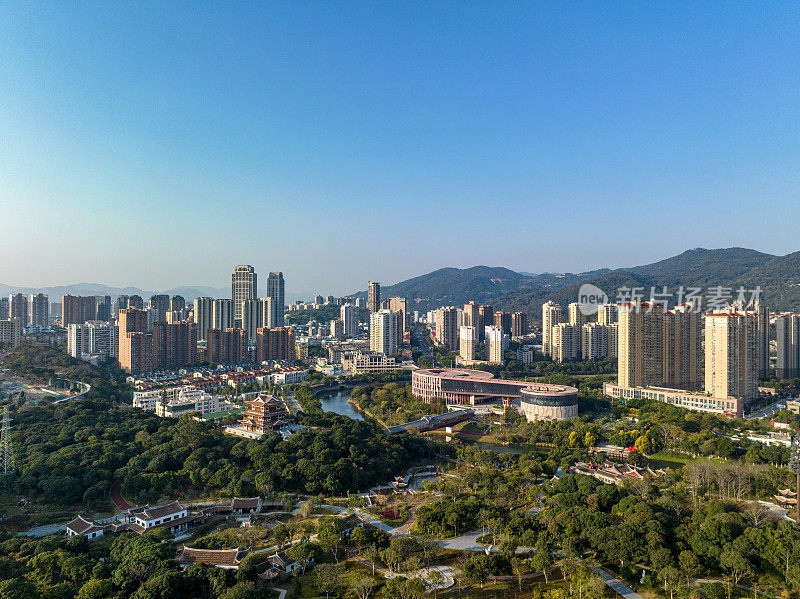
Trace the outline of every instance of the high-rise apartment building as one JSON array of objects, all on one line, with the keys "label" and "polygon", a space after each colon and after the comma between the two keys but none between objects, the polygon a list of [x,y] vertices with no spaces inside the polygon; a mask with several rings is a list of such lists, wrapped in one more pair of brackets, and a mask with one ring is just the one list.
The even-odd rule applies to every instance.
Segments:
[{"label": "high-rise apartment building", "polygon": [[396,314],[398,319],[397,336],[397,344],[399,348],[403,343],[404,337],[404,333],[407,327],[411,326],[410,317],[407,299],[402,297],[393,297],[388,299],[387,304],[387,308]]},{"label": "high-rise apartment building", "polygon": [[157,294],[150,297],[148,304],[148,308],[154,311],[153,322],[166,322],[166,315],[170,308],[170,299],[169,295],[163,294]]},{"label": "high-rise apartment building", "polygon": [[480,337],[479,331],[482,330],[482,325],[480,313],[480,306],[474,301],[468,302],[470,303],[465,304],[462,310],[462,326],[469,326],[475,328],[476,334]]},{"label": "high-rise apartment building", "polygon": [[554,361],[559,362],[571,361],[580,357],[582,328],[577,325],[568,323],[560,323],[553,326],[551,330],[551,356]]},{"label": "high-rise apartment building", "polygon": [[603,304],[598,307],[597,316],[597,323],[604,325],[608,325],[616,323],[618,320],[618,310],[616,304]]},{"label": "high-rise apartment building", "polygon": [[499,311],[494,313],[494,325],[499,326],[505,335],[510,335],[512,327],[512,317],[511,313]]},{"label": "high-rise apartment building", "polygon": [[457,318],[457,310],[453,307],[444,307],[436,311],[436,323],[435,327],[436,343],[444,347],[450,351],[457,351],[459,342],[459,332]]},{"label": "high-rise apartment building", "polygon": [[508,345],[508,335],[504,334],[502,328],[496,325],[485,326],[486,352],[486,360],[493,364],[504,364],[504,351]]},{"label": "high-rise apartment building", "polygon": [[0,343],[7,344],[12,348],[18,344],[21,340],[22,324],[18,318],[7,318],[5,319],[0,319]]},{"label": "high-rise apartment building", "polygon": [[257,331],[256,352],[256,360],[259,364],[266,361],[274,361],[293,360],[295,356],[295,335],[294,330],[288,327],[279,327],[271,329],[267,328],[262,328]]},{"label": "high-rise apartment building", "polygon": [[[705,314],[705,391],[714,398],[750,400],[758,397],[758,314],[728,311]],[[729,410],[735,410],[735,402],[731,402]]]},{"label": "high-rise apartment building", "polygon": [[512,337],[520,337],[526,335],[528,331],[528,323],[527,314],[523,312],[514,312],[511,316],[511,333]]},{"label": "high-rise apartment building", "polygon": [[110,295],[98,295],[94,297],[95,306],[94,313],[94,320],[106,322],[110,320],[112,315],[112,303]]},{"label": "high-rise apartment building", "polygon": [[769,378],[770,354],[770,316],[769,311],[763,301],[759,299],[750,304],[746,304],[742,301],[734,301],[729,310],[741,313],[747,312],[756,316],[758,329],[757,338],[758,366],[759,378]]},{"label": "high-rise apartment building", "polygon": [[144,310],[144,301],[142,297],[137,294],[129,295],[128,302],[128,308],[133,308],[139,310]]},{"label": "high-rise apartment building", "polygon": [[604,325],[607,327],[607,337],[608,349],[607,356],[610,358],[618,358],[618,324],[617,322],[608,325]]},{"label": "high-rise apartment building", "polygon": [[551,301],[548,301],[542,305],[542,349],[545,356],[552,356],[552,347],[551,340],[553,327],[560,323],[562,319],[562,310],[561,306]]},{"label": "high-rise apartment building", "polygon": [[198,341],[205,341],[207,337],[207,332],[209,328],[213,328],[213,298],[209,297],[199,297],[194,300],[193,318],[195,325],[196,336]]},{"label": "high-rise apartment building", "polygon": [[7,320],[10,316],[10,306],[9,297],[1,296],[0,299],[0,320]]},{"label": "high-rise apartment building", "polygon": [[367,299],[367,307],[370,313],[377,313],[381,308],[381,304],[380,283],[370,281],[368,282]]},{"label": "high-rise apartment building", "polygon": [[664,317],[665,311],[663,305],[640,302],[631,302],[619,306],[618,313],[618,380],[621,387],[629,387],[662,386],[664,382]]},{"label": "high-rise apartment building", "polygon": [[340,320],[342,321],[344,329],[344,336],[347,338],[351,338],[356,336],[358,331],[358,309],[352,304],[348,303],[340,307]]},{"label": "high-rise apartment building", "polygon": [[577,302],[573,302],[568,305],[568,322],[576,326],[581,330],[583,325],[588,322],[588,317],[581,309],[581,304]]},{"label": "high-rise apartment building", "polygon": [[255,299],[246,299],[241,302],[240,310],[241,320],[241,328],[247,332],[248,340],[251,344],[255,343],[258,328],[262,328],[264,325],[260,318],[259,305],[259,301]]},{"label": "high-rise apartment building", "polygon": [[212,303],[212,326],[210,327],[221,331],[225,331],[230,328],[234,328],[234,316],[233,301],[229,299],[215,299]]},{"label": "high-rise apartment building", "polygon": [[670,388],[688,390],[699,390],[702,386],[702,342],[700,313],[692,308],[688,303],[664,312],[663,346],[664,352],[664,375],[663,386]]},{"label": "high-rise apartment building", "polygon": [[153,344],[153,336],[148,332],[148,317],[147,312],[131,308],[119,311],[119,334],[119,348],[118,355],[121,368],[130,374],[137,375],[152,372],[153,368],[152,350]]},{"label": "high-rise apartment building", "polygon": [[30,325],[37,326],[47,327],[49,324],[49,300],[47,295],[40,293],[31,295],[30,306]]},{"label": "high-rise apartment building", "polygon": [[600,360],[606,358],[608,354],[608,333],[609,327],[596,322],[584,324],[581,330],[581,349],[580,354],[583,360]]},{"label": "high-rise apartment building", "polygon": [[777,348],[776,375],[778,379],[790,379],[797,378],[800,374],[800,314],[781,314],[776,317],[776,344]]},{"label": "high-rise apartment building", "polygon": [[492,326],[494,322],[494,308],[489,305],[481,305],[478,310],[479,312],[479,325],[478,330],[479,340],[485,340],[485,330],[487,326]]},{"label": "high-rise apartment building", "polygon": [[247,334],[243,329],[229,328],[225,331],[213,328],[207,332],[206,353],[206,358],[209,363],[214,364],[234,364],[243,362],[248,359],[247,344]]},{"label": "high-rise apartment building", "polygon": [[273,302],[271,297],[262,297],[257,300],[258,308],[258,328],[276,328],[277,326],[274,321],[275,316],[275,312],[273,309]]},{"label": "high-rise apartment building", "polygon": [[474,326],[462,326],[459,330],[459,354],[462,360],[469,362],[476,360],[478,340],[477,331]]},{"label": "high-rise apartment building", "polygon": [[282,272],[271,272],[268,277],[267,284],[267,296],[272,299],[272,311],[273,315],[272,320],[272,327],[280,327],[284,326],[284,316],[286,307],[285,302],[285,286],[284,277]]},{"label": "high-rise apartment building", "polygon": [[119,310],[126,309],[132,306],[129,306],[129,295],[122,294],[117,296],[114,302],[113,307],[112,315],[115,320],[118,314]]},{"label": "high-rise apartment building", "polygon": [[17,318],[20,322],[22,327],[26,326],[30,323],[28,296],[21,293],[10,294],[10,318]]},{"label": "high-rise apartment building", "polygon": [[338,319],[334,319],[330,321],[329,329],[330,327],[330,335],[333,339],[338,340],[344,340],[344,327],[342,321]]},{"label": "high-rise apartment building", "polygon": [[255,300],[257,296],[257,276],[254,267],[249,265],[237,265],[234,270],[231,279],[231,298],[233,302],[234,309],[234,313],[233,317],[238,326],[241,326],[242,316],[241,310],[243,300]]},{"label": "high-rise apartment building", "polygon": [[176,323],[156,322],[153,328],[153,361],[155,370],[173,370],[197,362],[196,349],[197,345],[194,324],[190,322],[180,322]]},{"label": "high-rise apartment building", "polygon": [[184,297],[180,295],[174,295],[170,298],[169,307],[169,311],[183,311],[186,307],[186,301]]},{"label": "high-rise apartment building", "polygon": [[73,357],[82,358],[84,354],[97,356],[102,360],[117,356],[119,344],[117,324],[99,321],[90,321],[82,324],[69,324],[67,331],[67,353]]},{"label": "high-rise apartment building", "polygon": [[96,320],[97,312],[97,301],[95,296],[80,296],[64,295],[62,298],[62,326],[66,328],[70,324],[82,324],[88,321]]},{"label": "high-rise apartment building", "polygon": [[393,356],[398,352],[397,337],[398,315],[390,310],[383,309],[370,315],[370,350],[381,353],[388,356]]}]

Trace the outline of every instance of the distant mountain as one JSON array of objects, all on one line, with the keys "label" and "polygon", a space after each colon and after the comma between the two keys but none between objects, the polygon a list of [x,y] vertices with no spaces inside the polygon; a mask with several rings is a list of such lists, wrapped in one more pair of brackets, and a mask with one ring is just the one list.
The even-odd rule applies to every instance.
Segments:
[{"label": "distant mountain", "polygon": [[765,302],[773,310],[800,310],[800,252],[781,257],[743,248],[709,249],[698,248],[686,251],[679,255],[650,264],[606,272],[569,285],[546,289],[519,290],[508,294],[497,300],[495,307],[506,310],[523,310],[537,320],[541,318],[541,304],[551,300],[564,305],[576,301],[581,283],[590,283],[604,290],[609,296],[611,301],[617,300],[617,290],[623,287],[641,287],[645,296],[649,296],[651,286],[660,289],[667,286],[667,292],[676,293],[679,286],[707,289],[714,286],[731,287],[733,295],[738,287],[743,286],[749,290],[761,285]]},{"label": "distant mountain", "polygon": [[746,248],[734,247],[718,249],[696,248],[657,262],[613,270],[605,268],[583,273],[545,273],[517,272],[501,267],[444,268],[382,288],[382,298],[397,296],[422,299],[419,309],[433,308],[445,305],[460,305],[472,300],[482,303],[489,303],[502,310],[523,310],[536,319],[540,319],[542,303],[552,300],[565,305],[577,300],[580,285],[590,283],[604,290],[614,302],[617,298],[617,290],[622,287],[640,287],[648,297],[651,287],[664,288],[675,294],[679,286],[707,288],[717,286],[751,289],[761,285],[766,303],[774,310],[800,310],[800,252],[781,257]]},{"label": "distant mountain", "polygon": [[137,294],[145,297],[153,294],[136,287],[114,287],[99,283],[88,283],[84,282],[70,285],[43,287],[30,287],[12,286],[4,284],[0,284],[0,295],[5,295],[13,293],[23,293],[28,294],[41,292],[49,296],[51,301],[58,301],[62,295],[110,295],[112,296]]},{"label": "distant mountain", "polygon": [[800,252],[795,252],[784,256],[775,256],[765,263],[750,270],[732,280],[730,286],[735,288],[741,285],[747,289],[753,289],[760,285],[765,302],[772,310],[787,310],[800,311]]},{"label": "distant mountain", "polygon": [[230,288],[216,288],[205,286],[188,286],[178,287],[166,290],[146,290],[136,287],[114,287],[99,283],[85,283],[37,288],[33,287],[22,287],[0,284],[0,295],[6,295],[14,293],[23,293],[28,294],[41,292],[47,295],[51,301],[59,301],[62,295],[108,295],[115,297],[122,295],[139,295],[146,299],[155,294],[160,293],[171,295],[181,295],[188,301],[200,296],[221,297],[230,297]]},{"label": "distant mountain", "polygon": [[744,248],[735,247],[731,248],[710,250],[701,248],[688,250],[679,255],[647,265],[624,269],[633,273],[640,274],[651,278],[661,285],[673,286],[680,285],[707,286],[718,285],[739,278],[754,268],[764,265],[776,256]]},{"label": "distant mountain", "polygon": [[[444,268],[392,285],[382,286],[380,295],[384,298],[395,297],[420,298],[433,305],[458,305],[473,300],[484,302],[490,301],[527,285],[530,281],[529,277],[503,267],[475,266],[467,269],[451,268]],[[364,298],[367,292],[363,291],[357,294]]]}]

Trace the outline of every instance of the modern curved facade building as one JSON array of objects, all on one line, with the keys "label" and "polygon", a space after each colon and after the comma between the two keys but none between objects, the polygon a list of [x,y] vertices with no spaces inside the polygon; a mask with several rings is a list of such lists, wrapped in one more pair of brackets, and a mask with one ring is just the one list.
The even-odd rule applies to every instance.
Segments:
[{"label": "modern curved facade building", "polygon": [[522,414],[530,421],[540,419],[561,420],[576,417],[578,413],[577,402],[577,389],[569,386],[500,379],[495,379],[492,373],[476,370],[454,369],[444,368],[440,369],[421,369],[412,372],[412,393],[428,403],[435,398],[442,398],[449,404],[472,405],[500,400],[506,405],[518,406]]}]

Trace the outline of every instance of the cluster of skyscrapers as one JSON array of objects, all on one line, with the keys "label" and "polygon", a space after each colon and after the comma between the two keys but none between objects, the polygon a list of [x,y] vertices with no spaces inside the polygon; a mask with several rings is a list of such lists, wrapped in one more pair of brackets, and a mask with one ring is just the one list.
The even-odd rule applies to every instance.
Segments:
[{"label": "cluster of skyscrapers", "polygon": [[741,415],[746,404],[758,397],[758,380],[769,373],[769,313],[760,301],[752,306],[734,305],[703,314],[688,304],[669,309],[658,303],[632,302],[618,305],[618,383],[605,385],[605,392],[614,397],[656,399],[691,409]]},{"label": "cluster of skyscrapers", "polygon": [[189,309],[181,296],[152,296],[147,311],[132,307],[119,310],[119,359],[121,367],[132,374],[145,374],[153,371],[174,369],[198,361],[198,347],[202,355],[202,361],[213,363],[233,363],[272,360],[288,360],[294,358],[294,332],[284,326],[285,298],[285,285],[282,272],[273,272],[268,275],[266,297],[257,297],[257,274],[251,265],[240,265],[235,267],[231,277],[231,298],[198,297]]},{"label": "cluster of skyscrapers", "polygon": [[559,304],[549,301],[542,305],[542,352],[556,362],[562,362],[580,359],[587,360],[596,360],[616,357],[618,343],[617,306],[613,304],[606,304],[599,306],[596,321],[591,322],[578,303],[568,304],[565,321],[563,308]]},{"label": "cluster of skyscrapers", "polygon": [[[480,305],[473,301],[459,308],[453,306],[443,307],[428,313],[428,323],[433,326],[435,343],[450,351],[458,351],[458,362],[463,365],[470,365],[486,362],[493,364],[504,364],[504,352],[509,346],[509,338],[522,336],[527,333],[528,325],[526,313],[520,312],[507,312],[495,311],[491,305]],[[479,356],[479,347],[483,341],[485,349],[484,355]]]}]

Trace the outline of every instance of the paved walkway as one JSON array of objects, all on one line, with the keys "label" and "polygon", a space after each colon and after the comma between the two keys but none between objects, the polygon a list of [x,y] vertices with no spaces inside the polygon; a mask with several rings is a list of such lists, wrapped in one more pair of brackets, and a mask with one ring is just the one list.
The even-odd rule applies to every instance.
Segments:
[{"label": "paved walkway", "polygon": [[[451,539],[439,540],[436,541],[437,545],[444,548],[456,550],[485,551],[491,549],[487,546],[481,545],[477,543],[477,539],[484,534],[484,530],[475,530]],[[492,550],[497,551],[497,548],[492,548]]]},{"label": "paved walkway", "polygon": [[287,591],[286,589],[279,588],[277,587],[273,587],[273,591],[274,590],[278,592],[278,599],[283,599],[286,597]]},{"label": "paved walkway", "polygon": [[50,524],[48,525],[36,526],[26,531],[20,532],[19,535],[28,537],[39,538],[47,536],[65,531],[66,526],[62,524]]},{"label": "paved walkway", "polygon": [[596,566],[590,566],[593,571],[613,590],[625,599],[642,599],[642,597],[603,569]]}]

